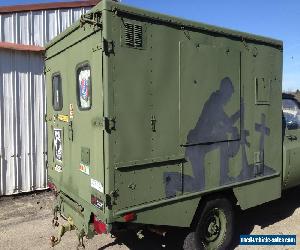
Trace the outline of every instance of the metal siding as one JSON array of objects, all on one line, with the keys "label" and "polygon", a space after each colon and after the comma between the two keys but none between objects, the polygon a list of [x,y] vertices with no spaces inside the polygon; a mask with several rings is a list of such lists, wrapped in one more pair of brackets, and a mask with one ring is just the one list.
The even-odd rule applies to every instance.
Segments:
[{"label": "metal siding", "polygon": [[0,60],[0,72],[2,76],[0,80],[0,150],[1,154],[0,163],[0,195],[6,194],[10,194],[44,188],[46,184],[45,158],[44,158],[46,134],[44,121],[45,107],[45,91],[43,69],[43,58],[41,54],[18,52],[10,50],[0,50],[0,56],[6,60]]},{"label": "metal siding", "polygon": [[32,45],[43,46],[68,27],[73,23],[79,19],[81,15],[82,15],[92,8],[84,7],[81,8],[63,9],[35,11],[24,12],[8,14],[4,14],[0,15],[1,21],[1,42],[11,42],[23,44],[28,45]]},{"label": "metal siding", "polygon": [[[47,173],[45,163],[46,139],[47,141],[44,119],[46,111],[46,103],[45,84],[43,72],[44,62],[43,55],[39,53],[23,52],[11,50],[0,49],[0,91],[0,195],[7,195],[46,188],[47,184]],[[43,46],[61,32],[71,25],[75,21],[79,19],[81,15],[88,11],[91,8],[74,8],[72,9],[64,9],[35,11],[7,14],[0,15],[0,36],[1,42],[10,42],[28,45]]]}]

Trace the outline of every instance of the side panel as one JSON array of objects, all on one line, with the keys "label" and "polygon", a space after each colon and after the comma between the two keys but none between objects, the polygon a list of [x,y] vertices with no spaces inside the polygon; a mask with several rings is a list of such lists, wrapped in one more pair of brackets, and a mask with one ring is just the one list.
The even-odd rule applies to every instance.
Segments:
[{"label": "side panel", "polygon": [[[117,42],[115,49],[115,56],[111,59],[113,63],[113,77],[114,105],[116,120],[116,130],[113,134],[115,179],[115,188],[118,192],[116,209],[122,209],[144,203],[160,200],[166,198],[164,173],[181,173],[184,155],[179,142],[179,93],[178,89],[179,69],[179,62],[178,43],[169,43],[169,46],[160,46],[173,37],[181,35],[171,29],[167,29],[163,26],[153,25],[141,20],[121,19],[115,18],[113,25],[121,34],[121,40],[118,40],[120,36],[116,35]],[[143,38],[143,48],[134,48],[126,45],[124,41],[125,28],[127,23],[142,27],[144,33]],[[151,191],[145,196],[145,190]],[[181,186],[181,180],[176,184]],[[181,189],[176,195],[181,195]]]},{"label": "side panel", "polygon": [[[114,17],[111,13],[111,32],[107,39],[114,41],[114,53],[108,57],[110,67],[108,71],[110,94],[111,116],[116,118],[116,126],[110,137],[110,168],[114,170],[114,188],[113,209],[115,214],[120,214],[153,204],[167,202],[172,198],[192,199],[192,195],[199,196],[211,192],[221,191],[225,188],[233,188],[242,208],[247,208],[280,197],[282,165],[281,110],[281,90],[282,52],[275,48],[262,44],[249,43],[228,37],[216,37],[208,32],[180,29],[174,26],[128,15],[119,12]],[[138,35],[139,43],[135,43],[135,36],[130,33],[136,26],[140,26]],[[269,192],[263,192],[264,181]],[[131,35],[124,41],[124,37],[127,33]],[[260,199],[252,198],[259,193]]]}]

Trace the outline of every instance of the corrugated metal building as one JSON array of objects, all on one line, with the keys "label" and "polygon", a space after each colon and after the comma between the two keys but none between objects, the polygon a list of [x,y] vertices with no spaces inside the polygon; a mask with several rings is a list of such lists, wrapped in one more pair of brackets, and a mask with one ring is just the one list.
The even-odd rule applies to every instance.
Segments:
[{"label": "corrugated metal building", "polygon": [[100,0],[67,2],[4,7],[0,7],[0,195],[7,195],[46,188],[47,182],[47,175],[45,166],[46,154],[46,130],[44,120],[46,108],[46,102],[43,70],[44,66],[44,45],[69,26]]}]

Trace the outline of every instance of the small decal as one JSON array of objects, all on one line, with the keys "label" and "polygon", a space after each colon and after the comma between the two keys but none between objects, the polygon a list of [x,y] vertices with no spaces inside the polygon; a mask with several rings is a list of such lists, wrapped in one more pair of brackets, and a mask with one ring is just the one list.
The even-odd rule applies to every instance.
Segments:
[{"label": "small decal", "polygon": [[74,115],[74,108],[73,104],[70,104],[69,107],[69,115],[70,119],[73,119]]},{"label": "small decal", "polygon": [[61,162],[63,158],[63,154],[62,141],[62,129],[54,129],[54,148],[55,158],[56,160]]},{"label": "small decal", "polygon": [[102,200],[97,197],[93,195],[91,195],[91,203],[96,207],[99,209],[103,210],[104,208],[104,204]]},{"label": "small decal", "polygon": [[97,190],[102,193],[104,193],[104,188],[102,184],[100,184],[102,183],[96,180],[91,178],[91,187]]},{"label": "small decal", "polygon": [[69,120],[69,119],[68,115],[58,115],[58,120],[65,122],[68,122]]},{"label": "small decal", "polygon": [[82,78],[80,87],[81,93],[80,91],[81,95],[81,98],[86,101],[87,101],[89,96],[88,85],[88,79],[86,79]]},{"label": "small decal", "polygon": [[90,167],[86,165],[81,163],[80,166],[80,171],[88,175],[90,174],[89,168]]},{"label": "small decal", "polygon": [[55,171],[59,172],[60,174],[62,171],[62,166],[56,164],[55,167]]},{"label": "small decal", "polygon": [[89,108],[90,106],[90,70],[88,69],[84,69],[86,70],[81,70],[79,76],[79,86],[80,102],[80,106],[83,108]]}]

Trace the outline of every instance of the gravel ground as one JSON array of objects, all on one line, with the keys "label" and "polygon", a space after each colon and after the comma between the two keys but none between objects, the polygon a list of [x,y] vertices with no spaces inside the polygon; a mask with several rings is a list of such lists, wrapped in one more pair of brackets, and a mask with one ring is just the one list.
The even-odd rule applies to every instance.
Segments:
[{"label": "gravel ground", "polygon": [[[30,249],[37,250],[52,249],[49,239],[51,235],[56,235],[57,231],[51,227],[51,222],[52,216],[51,209],[53,198],[52,194],[47,191],[29,194],[6,197],[0,197],[0,249]],[[248,247],[238,246],[239,238],[239,234],[296,234],[298,239],[300,239],[300,188],[296,188],[285,194],[282,199],[242,212],[237,212],[236,223],[237,232],[232,249],[240,250],[249,249],[294,249],[299,248],[300,244],[296,247]],[[124,250],[128,249],[137,250],[154,250],[159,249],[180,250],[187,231],[178,229],[171,229],[165,238],[149,232],[145,232],[145,237],[141,240],[136,237],[135,233],[131,231],[120,234],[118,239],[112,238],[108,235],[95,236],[93,240],[85,240],[86,249],[103,250]],[[66,233],[59,245],[54,247],[54,249],[76,249],[77,243],[77,239],[76,235],[74,231]]]}]

